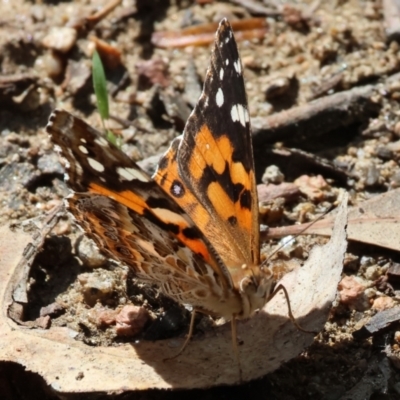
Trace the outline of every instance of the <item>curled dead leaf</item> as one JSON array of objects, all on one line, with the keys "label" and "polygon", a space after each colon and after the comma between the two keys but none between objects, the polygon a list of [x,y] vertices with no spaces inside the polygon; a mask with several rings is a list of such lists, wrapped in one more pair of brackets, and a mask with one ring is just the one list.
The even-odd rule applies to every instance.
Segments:
[{"label": "curled dead leaf", "polygon": [[[385,193],[377,195],[370,199],[357,205],[349,210],[348,223],[348,239],[391,249],[396,251],[400,251],[400,232],[399,228],[400,216],[400,189],[395,189]],[[330,214],[325,218],[314,223],[312,225],[308,224],[294,225],[286,227],[270,228],[267,236],[269,238],[300,234],[315,234],[329,237],[332,224],[335,217]]]},{"label": "curled dead leaf", "polygon": [[[2,312],[0,318],[0,360],[17,362],[31,371],[39,373],[56,392],[110,392],[156,388],[204,388],[217,385],[237,383],[239,378],[231,343],[231,335],[229,323],[208,332],[200,338],[195,337],[182,355],[175,359],[164,361],[175,354],[182,343],[182,339],[173,339],[125,344],[118,347],[91,347],[74,340],[74,332],[65,327],[53,327],[47,330],[37,329],[27,330],[8,317],[7,311],[14,300],[13,295],[20,273],[18,268],[22,268],[16,253],[22,254],[24,246],[28,246],[31,239],[26,235],[21,239],[6,226],[0,230],[2,258],[0,264],[0,295]],[[297,322],[305,329],[313,331],[321,330],[327,318],[336,294],[346,248],[347,195],[336,216],[331,240],[324,246],[314,248],[304,266],[285,275],[281,282],[290,294],[290,305]],[[276,369],[285,362],[296,356],[312,343],[313,335],[298,330],[288,317],[288,307],[284,296],[278,293],[266,306],[250,319],[238,322],[238,336],[241,341],[240,352],[244,381],[260,377]],[[77,374],[83,371],[82,379],[76,380]],[[13,244],[18,239],[19,248]]]}]

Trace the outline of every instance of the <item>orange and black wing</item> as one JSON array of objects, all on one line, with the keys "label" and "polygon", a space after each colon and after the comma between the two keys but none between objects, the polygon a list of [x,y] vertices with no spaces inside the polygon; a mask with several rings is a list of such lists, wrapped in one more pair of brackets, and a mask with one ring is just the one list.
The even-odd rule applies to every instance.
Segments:
[{"label": "orange and black wing", "polygon": [[[231,277],[224,265],[215,256],[214,251],[190,218],[177,203],[167,196],[157,183],[150,179],[145,172],[119,149],[110,143],[97,131],[84,122],[65,111],[57,110],[51,115],[47,128],[52,140],[59,148],[61,155],[67,162],[68,185],[75,191],[67,200],[67,207],[78,222],[101,249],[113,258],[133,268],[140,278],[160,285],[168,295],[181,302],[203,309],[213,311],[208,303],[228,297],[232,287]],[[214,292],[215,298],[210,292],[210,286]]]},{"label": "orange and black wing", "polygon": [[220,24],[212,51],[211,62],[208,69],[202,94],[185,127],[183,134],[174,140],[170,148],[160,161],[154,178],[165,191],[180,205],[206,237],[228,268],[239,267],[244,264],[251,265],[259,265],[259,238],[258,201],[256,189],[250,123],[242,66],[232,30],[225,18]]}]

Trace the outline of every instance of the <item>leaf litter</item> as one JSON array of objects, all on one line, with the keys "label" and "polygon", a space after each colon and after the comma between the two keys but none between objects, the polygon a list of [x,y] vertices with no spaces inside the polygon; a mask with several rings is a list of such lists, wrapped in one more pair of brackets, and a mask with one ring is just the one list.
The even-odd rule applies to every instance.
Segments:
[{"label": "leaf litter", "polygon": [[[177,339],[152,342],[140,341],[130,345],[119,346],[110,352],[103,347],[87,348],[85,360],[76,358],[83,345],[73,339],[73,329],[65,327],[42,329],[32,336],[23,327],[40,328],[40,318],[36,318],[37,325],[24,323],[22,311],[17,317],[18,306],[28,303],[24,296],[18,295],[18,303],[14,300],[16,288],[26,281],[27,275],[24,271],[26,264],[13,261],[3,265],[2,272],[3,279],[0,288],[9,313],[2,313],[0,335],[8,340],[2,342],[2,360],[18,362],[30,370],[37,372],[49,383],[53,378],[55,365],[60,374],[57,384],[60,391],[70,393],[77,390],[74,377],[78,371],[84,369],[86,379],[81,382],[79,391],[105,391],[134,390],[146,388],[201,388],[224,384],[240,383],[237,369],[231,367],[234,363],[230,326],[226,324],[212,331],[207,331],[204,337],[193,339],[184,353],[177,358],[168,360],[177,350]],[[330,241],[323,246],[315,246],[304,265],[285,275],[278,285],[282,284],[289,294],[290,306],[297,323],[309,333],[298,329],[288,316],[288,303],[284,296],[277,294],[266,306],[250,319],[238,322],[238,336],[241,343],[240,353],[243,375],[243,380],[254,379],[273,371],[285,362],[300,354],[314,339],[313,331],[318,332],[324,326],[337,293],[337,287],[341,274],[346,247],[347,195],[344,195],[336,217]],[[2,228],[1,237],[4,244],[3,253],[13,253],[8,241],[16,239],[17,235],[11,236],[8,228]],[[36,235],[40,240],[33,252],[38,252],[53,217]],[[154,369],[143,374],[143,361]],[[25,234],[24,242],[27,247],[32,246],[29,236]],[[28,345],[30,349],[29,354],[16,349]],[[44,355],[32,360],[31,352]],[[70,349],[68,358],[63,357],[66,347]],[[74,360],[74,370],[70,368],[70,357]],[[11,327],[7,320],[12,316],[14,322]],[[51,355],[53,362],[49,363],[46,354]],[[185,370],[185,382],[180,379]],[[12,347],[6,346],[9,341],[13,343]],[[110,370],[114,365],[115,370],[109,375]],[[122,357],[124,364],[119,363]],[[129,383],[125,381],[130,376]]]}]

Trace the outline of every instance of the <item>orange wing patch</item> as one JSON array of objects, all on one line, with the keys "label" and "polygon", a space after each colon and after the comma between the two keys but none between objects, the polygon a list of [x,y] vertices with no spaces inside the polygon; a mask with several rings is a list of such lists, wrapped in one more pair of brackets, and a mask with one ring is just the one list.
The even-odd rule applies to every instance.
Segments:
[{"label": "orange wing patch", "polygon": [[[183,209],[191,218],[195,224],[207,238],[228,267],[240,266],[244,264],[254,265],[258,263],[258,242],[253,243],[254,214],[256,216],[256,227],[258,231],[258,211],[252,203],[253,195],[256,198],[253,170],[247,173],[241,162],[232,160],[233,146],[227,135],[216,138],[205,124],[195,135],[196,146],[189,150],[187,168],[180,167],[178,163],[181,141],[178,137],[160,162],[158,170],[153,178]],[[227,169],[229,173],[229,187],[225,189],[217,178],[204,183],[204,174],[206,170],[217,176],[223,174]],[[236,202],[232,197],[232,192],[236,198]]]},{"label": "orange wing patch", "polygon": [[187,122],[182,136],[175,140],[166,154],[161,160],[154,179],[191,218],[219,255],[231,273],[244,265],[258,266],[260,262],[259,241],[258,201],[255,182],[253,154],[250,123],[247,100],[240,59],[229,24],[222,22],[217,33],[217,40],[212,50],[211,62],[207,71],[202,94]]},{"label": "orange wing patch", "polygon": [[180,214],[165,208],[150,208],[141,196],[137,195],[135,192],[128,190],[120,192],[109,190],[107,187],[92,183],[89,187],[90,192],[108,197],[124,205],[129,209],[140,215],[144,216],[146,212],[155,216],[160,221],[165,224],[172,224],[177,227],[175,235],[179,240],[194,252],[201,255],[206,262],[212,263],[212,259],[210,254],[204,241],[199,238],[192,238],[186,234],[187,230],[191,228],[191,222],[186,218],[184,214]]},{"label": "orange wing patch", "polygon": [[[241,162],[232,162],[232,156],[234,149],[230,140],[226,135],[216,138],[205,124],[196,135],[196,146],[190,155],[189,167],[190,181],[199,181],[202,177],[206,168],[210,168],[218,175],[222,175],[228,166],[229,172],[229,177],[231,181],[231,187],[240,183],[244,190],[251,191],[251,180],[245,170]],[[239,229],[246,230],[251,236],[252,218],[251,210],[241,206],[239,201],[234,202],[219,181],[211,181],[206,190],[207,196],[213,208],[219,217],[227,223],[234,217]],[[241,198],[239,193],[238,198]]]}]

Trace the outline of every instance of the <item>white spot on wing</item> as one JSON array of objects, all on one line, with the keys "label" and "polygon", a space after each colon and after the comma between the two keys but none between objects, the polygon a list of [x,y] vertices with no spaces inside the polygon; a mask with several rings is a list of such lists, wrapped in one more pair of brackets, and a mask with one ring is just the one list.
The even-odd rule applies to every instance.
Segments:
[{"label": "white spot on wing", "polygon": [[216,95],[216,102],[219,108],[220,107],[223,105],[224,101],[224,96],[221,88],[219,88]]},{"label": "white spot on wing", "polygon": [[219,76],[221,81],[223,80],[224,74],[224,69],[222,68],[220,68]]},{"label": "white spot on wing", "polygon": [[234,63],[234,67],[237,73],[240,74],[241,74],[242,71],[241,66],[240,60],[239,59],[235,62]]},{"label": "white spot on wing", "polygon": [[231,113],[231,117],[234,123],[235,122],[240,122],[244,127],[246,126],[246,122],[248,122],[248,113],[246,109],[243,105],[239,104],[232,106]]},{"label": "white spot on wing", "polygon": [[234,122],[239,121],[239,119],[238,110],[236,105],[234,105],[231,109],[231,117],[233,121]]},{"label": "white spot on wing", "polygon": [[148,182],[149,180],[147,176],[139,170],[134,168],[127,168],[119,167],[118,169],[117,167],[117,172],[122,179],[125,180],[131,181],[136,179],[144,182]]},{"label": "white spot on wing", "polygon": [[97,137],[94,141],[94,142],[103,147],[105,147],[109,146],[109,143],[105,138],[101,137]]},{"label": "white spot on wing", "polygon": [[241,104],[237,105],[239,116],[240,123],[244,126],[246,125],[245,114],[245,109]]},{"label": "white spot on wing", "polygon": [[179,185],[175,184],[174,186],[173,184],[172,190],[173,194],[177,197],[179,197],[182,193],[182,187]]},{"label": "white spot on wing", "polygon": [[249,113],[247,109],[245,109],[245,120],[248,124],[250,121]]},{"label": "white spot on wing", "polygon": [[151,210],[159,219],[165,222],[166,222],[179,225],[183,225],[183,226],[187,225],[187,222],[185,218],[181,215],[170,210],[163,208],[155,208]]},{"label": "white spot on wing", "polygon": [[229,59],[226,59],[225,62],[226,65],[229,65]]},{"label": "white spot on wing", "polygon": [[103,165],[96,160],[92,158],[88,157],[87,159],[89,164],[95,171],[100,172],[104,172],[105,168],[104,165]]},{"label": "white spot on wing", "polygon": [[83,154],[87,154],[89,153],[86,147],[82,145],[78,146],[78,148]]}]

